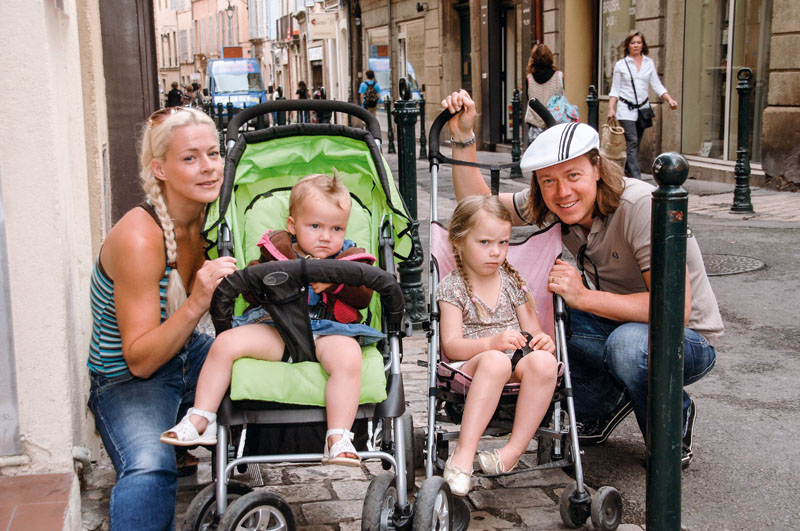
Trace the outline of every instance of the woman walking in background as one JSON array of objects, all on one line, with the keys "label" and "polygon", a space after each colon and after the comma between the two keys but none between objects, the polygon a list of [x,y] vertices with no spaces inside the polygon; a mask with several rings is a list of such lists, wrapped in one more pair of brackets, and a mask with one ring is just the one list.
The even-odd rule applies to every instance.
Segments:
[{"label": "woman walking in background", "polygon": [[[648,47],[643,35],[636,30],[623,41],[625,56],[617,62],[614,68],[612,85],[609,95],[608,120],[617,119],[624,129],[627,146],[625,170],[625,175],[641,179],[638,161],[638,149],[644,130],[652,125],[652,111],[648,98],[648,88],[652,87],[662,100],[666,101],[673,110],[678,107],[678,102],[670,96],[658,77],[654,62],[648,56]],[[624,103],[617,108],[617,100]]]},{"label": "woman walking in background", "polygon": [[[305,82],[301,80],[298,84],[298,88],[296,92],[297,99],[309,99],[309,93]],[[307,123],[309,120],[309,115],[308,111],[303,110],[298,112],[298,123]]]},{"label": "woman walking in background", "polygon": [[[554,63],[554,58],[552,52],[546,44],[538,43],[532,48],[526,71],[527,100],[535,98],[546,105],[552,96],[561,94],[563,90],[563,72],[559,71]],[[526,103],[526,112],[525,121],[528,125],[528,140],[530,144],[546,127],[543,121]]]}]

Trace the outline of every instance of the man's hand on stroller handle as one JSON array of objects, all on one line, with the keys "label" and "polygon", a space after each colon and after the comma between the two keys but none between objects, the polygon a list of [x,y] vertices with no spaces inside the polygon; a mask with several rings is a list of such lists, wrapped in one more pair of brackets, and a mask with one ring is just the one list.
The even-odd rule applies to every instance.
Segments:
[{"label": "man's hand on stroller handle", "polygon": [[448,110],[454,115],[448,123],[454,140],[462,142],[470,140],[473,136],[473,127],[476,114],[475,104],[467,91],[462,89],[449,95],[440,103],[442,107]]}]

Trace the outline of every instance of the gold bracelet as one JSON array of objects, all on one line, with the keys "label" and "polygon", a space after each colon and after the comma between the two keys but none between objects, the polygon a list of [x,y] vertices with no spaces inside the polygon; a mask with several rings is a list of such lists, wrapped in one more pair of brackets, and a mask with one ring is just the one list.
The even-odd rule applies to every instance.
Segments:
[{"label": "gold bracelet", "polygon": [[450,142],[452,146],[457,147],[463,148],[467,147],[476,143],[476,135],[473,133],[472,137],[465,141],[459,141],[455,140],[453,136],[450,137]]}]

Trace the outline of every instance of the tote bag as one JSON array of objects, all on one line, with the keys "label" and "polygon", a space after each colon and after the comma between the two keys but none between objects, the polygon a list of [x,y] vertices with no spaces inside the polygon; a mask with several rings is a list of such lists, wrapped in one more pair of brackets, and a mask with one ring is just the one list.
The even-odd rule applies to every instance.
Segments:
[{"label": "tote bag", "polygon": [[600,152],[608,158],[612,160],[621,160],[626,158],[626,142],[624,134],[624,130],[619,124],[616,119],[610,119],[602,127],[600,147]]},{"label": "tote bag", "polygon": [[562,77],[562,90],[561,94],[552,96],[547,102],[546,107],[557,123],[579,122],[580,120],[579,112],[577,106],[569,103],[566,97]]}]

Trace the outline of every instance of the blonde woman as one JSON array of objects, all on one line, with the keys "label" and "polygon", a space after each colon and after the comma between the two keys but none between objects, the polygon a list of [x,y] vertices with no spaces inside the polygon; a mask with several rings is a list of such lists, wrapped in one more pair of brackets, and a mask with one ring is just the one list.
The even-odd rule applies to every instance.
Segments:
[{"label": "blonde woman", "polygon": [[221,188],[223,163],[213,122],[204,113],[184,107],[172,107],[155,112],[145,124],[140,149],[140,179],[148,200],[127,212],[109,232],[97,259],[91,281],[91,305],[94,323],[88,362],[91,381],[89,405],[106,449],[118,475],[110,500],[111,529],[174,529],[177,469],[174,449],[158,442],[159,434],[173,425],[192,403],[195,384],[212,339],[194,329],[208,309],[213,291],[222,278],[236,270],[234,258],[205,259],[201,230],[205,206],[216,199]]}]

